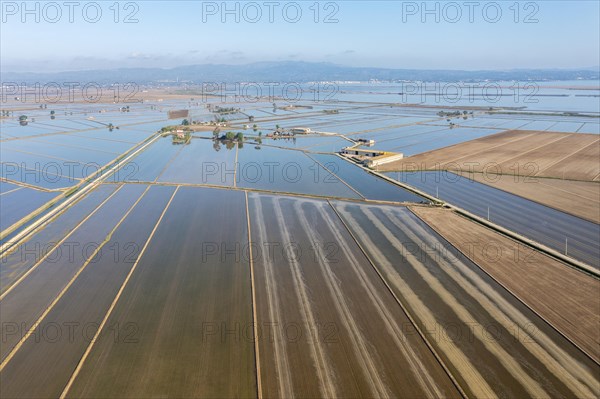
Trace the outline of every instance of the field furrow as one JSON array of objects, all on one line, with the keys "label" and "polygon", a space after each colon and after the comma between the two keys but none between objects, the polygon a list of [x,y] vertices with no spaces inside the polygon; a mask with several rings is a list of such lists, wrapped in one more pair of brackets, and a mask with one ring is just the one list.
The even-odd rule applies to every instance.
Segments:
[{"label": "field furrow", "polygon": [[[291,367],[292,396],[307,397],[322,396],[327,387],[308,383],[329,376],[335,397],[456,397],[460,395],[450,379],[420,336],[416,332],[414,327],[328,202],[324,201],[254,194],[248,194],[254,249],[276,244],[279,249],[265,253],[254,262],[256,276],[257,322],[261,326],[274,321],[267,319],[279,311],[278,325],[294,327],[302,335],[278,334],[274,338],[283,340],[283,348],[263,338],[259,342],[261,361],[262,386],[266,397],[281,397],[282,384],[277,377],[285,367]],[[272,281],[277,281],[277,291],[271,288]]]},{"label": "field furrow", "polygon": [[391,285],[400,299],[418,321],[422,330],[428,332],[431,343],[441,355],[467,393],[479,397],[509,392],[514,396],[554,397],[563,395],[585,397],[598,394],[598,367],[595,363],[489,277],[405,209],[380,206],[352,205],[336,201],[335,206]]}]

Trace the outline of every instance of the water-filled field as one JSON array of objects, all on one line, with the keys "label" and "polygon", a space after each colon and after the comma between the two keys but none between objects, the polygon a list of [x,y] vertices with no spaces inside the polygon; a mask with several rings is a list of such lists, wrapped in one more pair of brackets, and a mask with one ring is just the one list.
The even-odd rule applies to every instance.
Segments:
[{"label": "water-filled field", "polygon": [[[443,150],[451,161],[458,144],[476,140],[513,139],[526,129],[532,152],[508,154],[502,162],[538,155],[544,167],[554,174],[569,160],[557,159],[557,146],[581,144],[581,157],[593,159],[596,136],[578,133],[598,133],[598,118],[592,114],[595,97],[576,97],[584,91],[546,88],[535,107],[499,109],[513,100],[504,96],[495,106],[480,98],[449,104],[403,96],[400,83],[376,84],[343,84],[338,101],[286,103],[279,99],[249,103],[199,99],[191,90],[130,104],[55,104],[48,108],[12,102],[0,123],[0,320],[3,326],[0,360],[0,397],[415,397],[596,397],[599,393],[598,366],[593,359],[593,334],[571,327],[593,305],[573,307],[574,313],[563,319],[547,302],[549,287],[585,287],[575,293],[563,292],[554,299],[564,305],[592,296],[598,280],[568,265],[529,246],[536,260],[552,269],[551,279],[514,278],[521,262],[502,269],[485,258],[466,255],[463,243],[474,225],[469,219],[445,219],[445,211],[423,196],[427,193],[556,250],[598,269],[599,225],[455,175],[452,182],[431,180],[430,172],[382,175],[336,154],[363,139],[376,140],[371,149],[426,157],[432,150]],[[499,238],[494,230],[478,224],[480,241]],[[169,111],[188,110],[188,116],[169,120]],[[502,236],[502,248],[525,244]],[[311,128],[312,134],[290,134],[292,127]],[[593,168],[577,169],[579,175],[594,175]],[[564,112],[577,106],[587,116]],[[213,105],[235,108],[232,112],[213,109]],[[566,191],[566,181],[552,186]]]},{"label": "water-filled field", "polygon": [[449,202],[511,230],[544,244],[556,250],[592,265],[596,268],[600,268],[600,225],[559,211],[540,204],[448,172],[419,172],[401,173],[389,172],[389,176]]}]

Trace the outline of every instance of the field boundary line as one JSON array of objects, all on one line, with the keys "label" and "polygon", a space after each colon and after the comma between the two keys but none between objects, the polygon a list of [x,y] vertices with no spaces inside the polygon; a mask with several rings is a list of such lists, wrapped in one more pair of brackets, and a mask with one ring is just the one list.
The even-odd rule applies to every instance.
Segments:
[{"label": "field boundary line", "polygon": [[[31,142],[44,144],[56,146],[60,147],[78,149],[82,150],[99,152],[107,154],[113,155],[116,157],[120,155],[120,153],[117,153],[110,151],[98,149],[94,149],[87,147],[83,147],[81,146],[68,144],[52,143],[44,141],[36,140],[36,138],[27,141]],[[135,145],[131,146],[135,148]]]},{"label": "field boundary line", "polygon": [[[536,183],[557,191],[561,191],[578,197],[588,201],[600,204],[600,200],[593,199],[580,194],[574,193],[566,189],[546,183],[551,180],[557,180],[563,182],[588,183],[595,183],[591,181],[563,179],[556,179],[551,177],[537,176],[533,177],[538,179]],[[484,179],[482,181],[478,180],[473,177],[476,174],[483,175],[483,172],[464,172],[460,173],[449,170],[445,171],[458,175],[478,183],[487,185],[494,188],[525,199],[542,204],[542,205],[553,208],[552,206],[544,204],[540,202],[509,191],[506,189],[494,186]],[[495,176],[524,177],[519,175],[498,174],[494,174]],[[561,212],[571,214],[565,211],[561,210]],[[559,210],[561,209],[556,208],[555,209]],[[514,183],[519,184],[520,182]]]},{"label": "field boundary line", "polygon": [[[60,193],[54,192],[55,196],[18,220],[0,232],[0,241],[10,236],[14,232],[28,222],[34,219],[49,209],[50,209],[58,202],[65,198],[64,192]],[[10,244],[10,240],[6,242]],[[0,251],[0,257],[2,252]]]},{"label": "field boundary line", "polygon": [[565,140],[570,137],[568,133],[564,133],[564,135],[548,142],[540,145],[533,148],[528,149],[516,155],[504,159],[499,161],[498,164],[503,164],[519,158],[524,156],[527,154],[540,150],[545,149],[543,148],[559,142]]},{"label": "field boundary line", "polygon": [[147,248],[164,216],[169,208],[179,188],[178,186],[174,191],[169,201],[163,210],[144,246],[121,286],[103,319],[95,334],[83,355],[65,387],[60,395],[60,399],[65,398],[67,394],[83,366],[93,347],[110,316],[131,277],[136,269]]},{"label": "field boundary line", "polygon": [[[51,176],[50,175],[59,177],[64,178],[68,180],[80,182],[85,179],[85,177],[81,178],[77,178],[72,176],[66,176],[60,173],[55,173],[43,170],[28,167],[24,167],[22,162],[22,165],[17,165],[17,167],[27,172],[35,172],[42,173],[47,176]],[[63,188],[57,189],[47,189],[47,191],[60,191],[68,189],[73,186],[68,186]],[[76,161],[64,160],[65,162],[69,162],[76,163],[79,165],[86,166],[80,162]],[[30,153],[31,155],[42,156],[43,158],[43,155]],[[2,164],[10,164],[10,162],[2,162]],[[94,150],[86,149],[85,150],[92,151]],[[17,149],[13,151],[18,152]],[[114,152],[110,154],[115,155]],[[49,144],[47,143],[40,143],[43,144]],[[34,187],[38,187],[33,185],[32,185]]]},{"label": "field boundary line", "polygon": [[[367,169],[363,166],[356,164],[360,167],[381,178],[406,189],[423,197],[431,201],[435,205],[440,205],[453,210],[462,215],[480,224],[488,227],[503,234],[521,242],[524,244],[550,256],[558,260],[571,267],[588,274],[596,278],[600,278],[600,272],[583,261],[573,258],[534,240],[526,237],[519,233],[510,230],[476,215],[458,206],[434,197],[433,196],[399,181],[382,174],[380,172]],[[416,205],[415,202],[410,205]]]},{"label": "field boundary line", "polygon": [[[433,126],[443,126],[441,125],[428,125],[431,123],[441,122],[440,118],[435,118],[433,119],[429,119],[424,121],[420,121],[415,123],[407,123],[391,125],[387,125],[382,127],[357,131],[344,134],[350,136],[381,131],[382,130],[395,129],[403,127],[408,127],[420,125]],[[351,113],[354,115],[358,114],[359,115],[371,115],[368,113]],[[396,117],[391,117],[390,120],[398,119]],[[351,125],[352,123],[342,125],[337,125],[340,126]],[[437,131],[446,130],[444,129],[438,129]],[[392,114],[386,114],[391,115]]]},{"label": "field boundary line", "polygon": [[[95,173],[86,178],[85,182],[89,183],[59,204],[52,210],[51,210],[30,225],[26,227],[14,237],[15,242],[7,242],[0,245],[0,254],[4,253],[10,247],[17,245],[20,241],[28,236],[57,214],[62,210],[67,208],[79,198],[85,196],[87,192],[93,190],[107,178],[122,167],[122,165],[134,157],[156,141],[161,136],[157,135],[151,136],[145,140],[145,144],[129,153],[126,153],[114,160],[113,163],[105,165]],[[80,188],[83,181],[80,185],[74,186]],[[3,231],[0,236],[7,233]]]},{"label": "field boundary line", "polygon": [[[415,202],[401,201],[394,201],[378,200],[361,198],[343,197],[328,195],[298,193],[279,191],[272,191],[265,189],[246,188],[238,187],[214,185],[215,184],[191,183],[159,182],[154,183],[146,181],[124,183],[129,185],[134,184],[145,184],[164,186],[178,186],[183,187],[206,188],[235,191],[247,191],[251,193],[256,193],[274,196],[282,196],[323,200],[327,199],[342,200],[350,202],[355,202],[377,204],[403,206],[416,204]],[[402,187],[411,192],[417,192],[412,188],[406,188],[401,185],[401,183],[393,183],[398,186]],[[386,177],[387,180],[391,179]]]},{"label": "field boundary line", "polygon": [[[72,229],[70,229],[69,233],[60,240],[38,261],[18,279],[5,290],[0,296],[0,301],[10,292],[17,286],[42,263],[48,258],[53,251],[57,248],[66,240],[70,237],[86,222],[108,202],[119,191],[124,187],[120,185],[116,190],[112,192],[109,196],[100,203],[97,207]],[[5,256],[3,253],[0,257]]]},{"label": "field boundary line", "polygon": [[528,238],[517,232],[512,231],[493,222],[488,221],[485,219],[459,207],[445,202],[444,206],[473,221],[520,242],[527,246],[532,248],[553,258],[560,261],[567,266],[571,267],[581,272],[588,274],[597,279],[600,279],[600,270],[596,269],[592,266],[575,258],[563,254],[557,250],[553,249],[546,245],[538,242],[532,239]]},{"label": "field boundary line", "polygon": [[[423,191],[409,185],[399,180],[394,179],[382,173],[402,173],[400,172],[381,172],[377,170],[373,170],[362,165],[351,161],[339,154],[334,154],[338,157],[344,161],[359,167],[364,171],[373,175],[393,185],[403,188],[403,189],[426,199],[430,201],[435,204],[443,204],[445,202]],[[376,200],[365,200],[365,202],[377,203],[381,203],[394,204],[393,202]],[[399,202],[396,204],[402,205],[411,204],[415,204],[415,202]]]},{"label": "field boundary line", "polygon": [[256,299],[255,278],[253,262],[252,244],[251,235],[251,226],[249,208],[248,193],[246,190],[245,193],[246,210],[248,234],[249,256],[250,275],[251,283],[252,307],[254,330],[255,363],[257,383],[257,395],[258,399],[263,399],[262,388],[262,382],[260,372],[259,340],[258,339],[258,327],[256,305]]},{"label": "field boundary line", "polygon": [[[83,165],[84,163],[70,159],[65,158],[52,155],[41,154],[36,152],[33,152],[21,149],[13,149],[15,148],[9,150],[12,152],[22,153],[26,154],[46,158],[53,160],[57,160],[62,161],[71,162],[75,164]],[[48,144],[50,143],[41,142],[44,144]]]},{"label": "field boundary line", "polygon": [[571,157],[593,145],[597,145],[600,141],[600,139],[596,139],[595,141],[576,150],[554,162],[548,166],[541,170],[540,169],[536,175],[536,176],[540,174],[561,162],[566,160]]},{"label": "field boundary line", "polygon": [[[496,137],[502,134],[509,132],[521,132],[525,133],[522,137],[518,137],[511,139],[507,142],[498,144],[479,150],[470,153],[456,158],[445,161],[443,161],[443,164],[456,163],[460,160],[466,158],[476,157],[479,153],[483,151],[487,151],[492,149],[496,149],[505,145],[514,144],[515,142],[523,140],[530,137],[534,135],[533,131],[507,130],[503,130],[498,133],[482,137],[482,138],[469,141],[462,143],[456,144],[452,146],[444,147],[439,150],[446,150],[453,147],[461,144],[465,144],[469,142],[473,142],[485,138]],[[438,150],[434,150],[429,152],[418,154],[419,155],[427,154]],[[442,163],[440,161],[440,166]],[[405,159],[409,159],[409,157]]]},{"label": "field boundary line", "polygon": [[[410,212],[426,225],[430,228],[466,258],[474,264],[500,286],[532,312],[573,345],[592,360],[595,363],[600,366],[600,362],[593,356],[577,344],[558,328],[535,310],[525,301],[491,274],[471,257],[455,245],[443,234],[436,228],[430,224],[419,215],[409,206],[408,208]],[[501,234],[504,237],[517,244],[519,244],[519,242]],[[543,253],[539,252],[542,256],[546,256],[551,259],[557,260]],[[494,231],[495,233],[499,233]]]},{"label": "field boundary line", "polygon": [[76,137],[90,139],[90,140],[105,141],[122,143],[126,144],[130,144],[134,146],[143,142],[145,140],[141,140],[141,141],[136,143],[131,141],[121,140],[113,138],[102,138],[90,136],[82,135],[77,134],[80,132],[76,132],[78,133],[72,133],[71,135]]},{"label": "field boundary line", "polygon": [[[570,191],[563,188],[557,187],[550,185],[543,181],[539,181],[539,185],[540,184],[544,186],[549,187],[555,190],[565,192],[591,202],[595,203],[600,204],[600,200],[593,199],[580,194],[574,193]],[[568,212],[562,211],[566,213]],[[588,182],[583,182],[586,183]]]},{"label": "field boundary line", "polygon": [[150,183],[155,183],[159,184],[158,180],[165,172],[168,168],[174,161],[179,155],[183,150],[184,146],[181,146],[181,148],[171,156],[164,166],[157,175],[156,178]]},{"label": "field boundary line", "polygon": [[303,151],[305,155],[311,159],[315,162],[325,170],[338,179],[353,191],[359,195],[362,199],[366,200],[367,198],[350,185],[343,179],[340,177],[330,169],[326,167],[320,162],[316,159],[311,156],[308,152]]},{"label": "field boundary line", "polygon": [[[421,124],[421,126],[431,127],[435,128],[440,126],[440,129],[435,129],[430,131],[410,133],[404,136],[398,137],[397,135],[393,137],[376,140],[376,143],[386,143],[384,142],[395,140],[415,137],[424,136],[431,134],[447,131],[448,129],[448,125],[441,125]],[[417,123],[412,125],[408,125],[408,127],[417,126]],[[398,147],[408,147],[403,145],[402,145]],[[401,126],[393,127],[394,128],[403,127]],[[419,144],[423,142],[421,142],[414,144]],[[437,138],[432,140],[438,140]],[[370,131],[365,131],[368,132]]]},{"label": "field boundary line", "polygon": [[[19,188],[29,188],[37,191],[46,192],[62,192],[67,189],[64,188],[58,189],[52,189],[44,188],[40,186],[37,186],[26,183],[20,181],[9,179],[5,177],[0,177],[0,182],[3,182],[19,186]],[[0,162],[0,164],[7,164],[4,162]],[[1,195],[8,193],[6,192]]]},{"label": "field boundary line", "polygon": [[[106,125],[94,127],[93,128],[90,124],[90,128],[86,129],[79,129],[67,131],[55,131],[38,134],[27,136],[23,136],[17,137],[13,136],[3,140],[7,142],[10,141],[23,140],[27,140],[31,138],[46,137],[46,136],[59,135],[74,134],[105,129]],[[120,127],[128,127],[140,125],[160,122],[164,122],[164,120],[155,120],[139,122],[128,124],[117,125]],[[49,126],[48,124],[40,123],[38,124]]]},{"label": "field boundary line", "polygon": [[233,188],[237,188],[237,180],[238,166],[239,168],[238,161],[239,148],[237,145],[235,151],[236,149],[234,164]]},{"label": "field boundary line", "polygon": [[469,398],[465,391],[464,391],[460,385],[436,351],[426,338],[414,319],[399,299],[386,280],[380,272],[363,247],[358,241],[356,237],[347,224],[343,219],[337,210],[329,200],[326,200],[358,247],[381,280],[398,304],[430,351],[448,376],[463,398]]},{"label": "field boundary line", "polygon": [[24,188],[25,187],[20,187],[20,186],[14,189],[12,189],[8,191],[6,191],[2,193],[0,193],[0,197],[1,196],[20,190]]},{"label": "field boundary line", "polygon": [[31,327],[28,331],[14,347],[0,365],[0,373],[27,340],[65,294],[76,280],[92,261],[94,258],[110,240],[113,233],[119,228],[122,223],[129,215],[149,190],[150,186],[149,185],[140,196],[121,218],[113,228],[109,232],[102,242],[84,262],[82,266],[77,271],[45,310],[35,323]]},{"label": "field boundary line", "polygon": [[[599,224],[598,222],[579,215],[576,215],[553,205],[545,204],[535,199],[529,198],[517,193],[509,191],[508,189],[495,186],[483,179],[485,181],[480,181],[473,177],[472,177],[475,173],[482,174],[479,171],[472,174],[468,172],[464,172],[460,174],[454,171],[446,170],[446,171],[470,180],[477,183],[485,185],[504,192],[541,205],[561,212],[568,215],[587,221],[597,224]],[[600,201],[586,197],[582,195],[574,193],[563,188],[556,187],[543,182],[544,180],[555,179],[538,176],[534,176],[538,179],[537,184],[550,188],[554,190],[564,192],[594,203],[600,204]],[[561,181],[578,182],[587,183],[586,181],[570,180],[559,180]],[[495,175],[498,176],[506,176],[523,177],[518,175]]]}]

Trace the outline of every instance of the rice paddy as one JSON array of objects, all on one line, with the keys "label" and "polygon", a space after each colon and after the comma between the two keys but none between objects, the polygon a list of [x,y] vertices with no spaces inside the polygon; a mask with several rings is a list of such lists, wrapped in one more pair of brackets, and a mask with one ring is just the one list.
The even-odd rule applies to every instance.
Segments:
[{"label": "rice paddy", "polygon": [[[168,111],[186,109],[196,125],[213,121],[216,113],[188,95],[165,93],[163,102],[150,99],[123,111],[118,104],[58,104],[52,118],[45,109],[10,105],[15,112],[27,112],[29,122],[24,127],[11,115],[0,122],[2,172],[0,182],[1,251],[0,272],[0,397],[22,398],[175,397],[181,398],[360,397],[598,397],[600,393],[596,324],[600,284],[596,273],[581,271],[528,245],[532,266],[509,255],[522,243],[496,233],[493,223],[565,253],[565,257],[598,268],[598,223],[459,177],[443,184],[422,178],[430,172],[382,175],[336,154],[359,138],[376,140],[373,149],[400,152],[410,156],[485,143],[524,133],[549,174],[565,162],[558,152],[562,146],[593,148],[598,120],[570,115],[496,115],[483,107],[450,125],[432,104],[400,104],[396,88],[374,86],[371,93],[350,86],[333,102],[275,109],[270,101],[243,105],[220,129],[244,134],[244,141],[213,139],[212,128],[200,129],[183,140],[159,130],[182,121],[168,119]],[[486,218],[490,202],[489,228],[437,206],[444,202]],[[468,252],[494,242],[505,252],[494,262],[486,252]],[[291,137],[276,134],[280,129],[308,126],[313,133]],[[553,110],[555,100],[547,97],[539,108]],[[592,213],[597,205],[592,201],[582,214]],[[533,129],[539,132],[511,133],[512,129]],[[513,154],[523,163],[531,153]],[[590,196],[587,185],[576,193]]]}]

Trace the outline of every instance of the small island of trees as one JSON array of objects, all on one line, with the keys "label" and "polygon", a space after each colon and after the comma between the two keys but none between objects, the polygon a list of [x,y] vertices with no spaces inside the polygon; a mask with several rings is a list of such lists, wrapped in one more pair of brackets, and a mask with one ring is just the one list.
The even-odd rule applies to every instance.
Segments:
[{"label": "small island of trees", "polygon": [[243,132],[237,132],[229,131],[224,134],[220,134],[220,130],[218,128],[213,131],[213,139],[214,143],[213,147],[218,151],[222,143],[228,150],[233,148],[237,145],[238,148],[243,148],[244,139],[245,139]]}]

